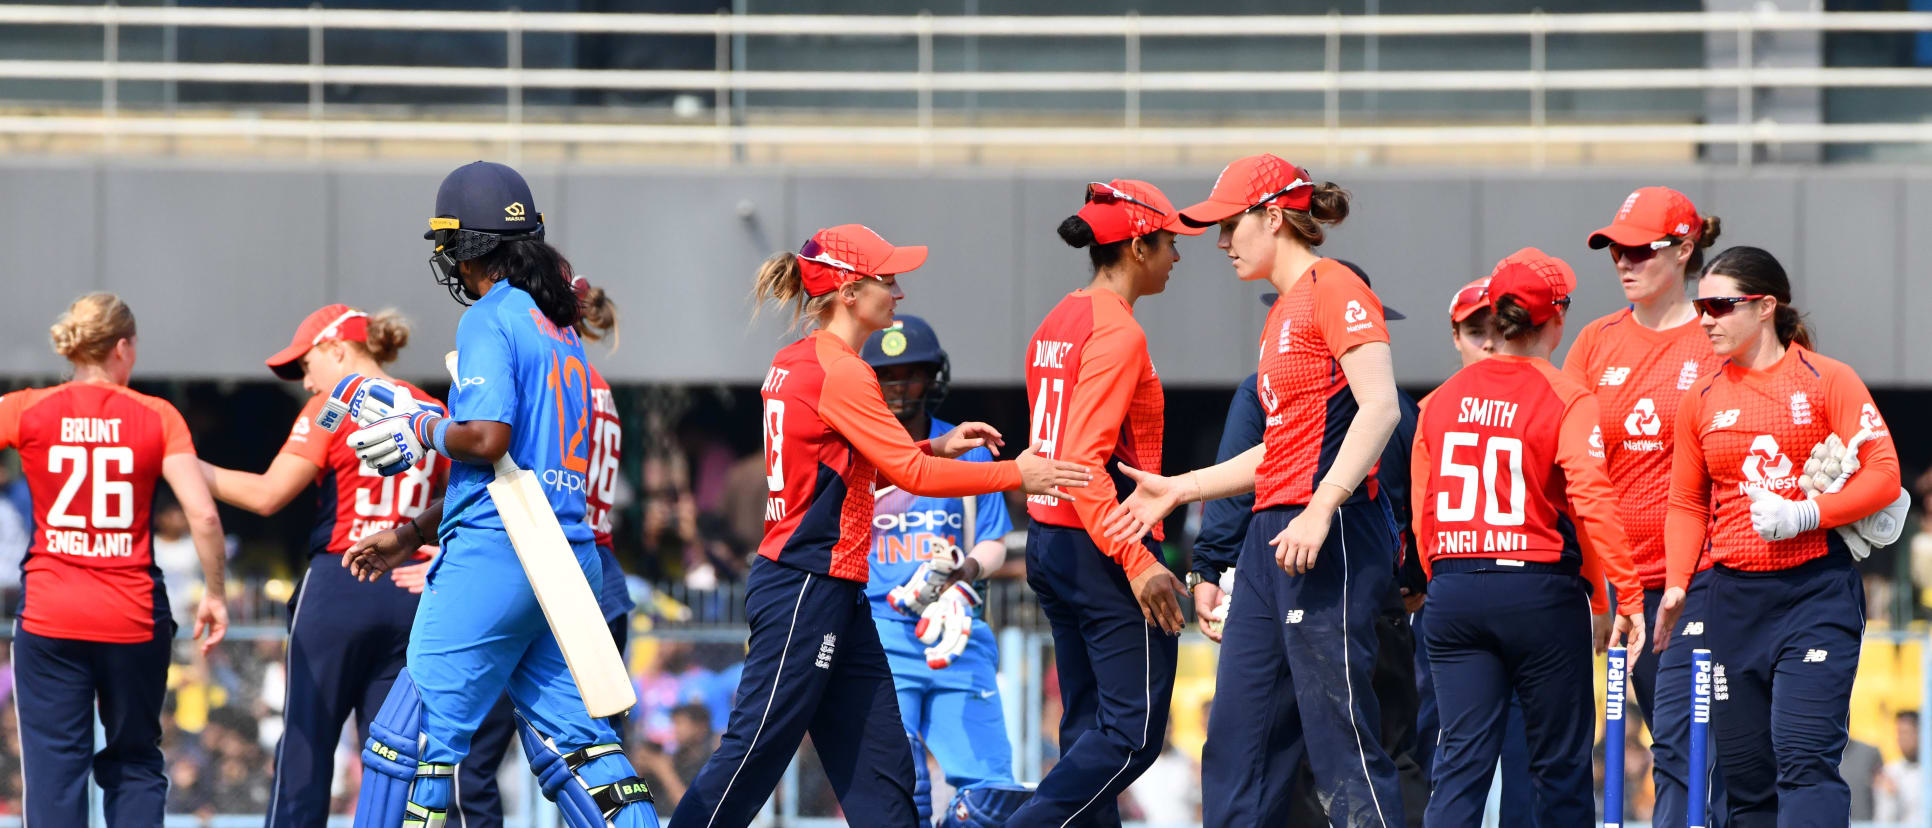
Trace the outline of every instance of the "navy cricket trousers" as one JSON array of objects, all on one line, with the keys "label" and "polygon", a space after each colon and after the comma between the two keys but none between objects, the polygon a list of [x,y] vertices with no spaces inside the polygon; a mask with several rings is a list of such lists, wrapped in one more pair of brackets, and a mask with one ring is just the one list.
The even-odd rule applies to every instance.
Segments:
[{"label": "navy cricket trousers", "polygon": [[747,580],[746,607],[751,629],[746,660],[725,734],[672,815],[671,828],[740,828],[749,824],[773,791],[808,732],[849,825],[907,828],[919,822],[912,795],[914,780],[910,745],[898,711],[895,688],[862,583],[810,573],[757,557]]},{"label": "navy cricket trousers", "polygon": [[[105,643],[38,636],[15,625],[12,659],[25,791],[25,824],[41,828],[85,828],[89,818],[86,786],[90,770],[103,791],[105,823],[112,828],[145,828],[162,824],[168,782],[160,749],[162,711],[174,624],[165,618],[166,597],[157,594],[163,615],[153,640],[135,643]],[[97,704],[106,744],[95,753],[93,721]]]},{"label": "navy cricket trousers", "polygon": [[1378,504],[1341,505],[1311,572],[1290,577],[1277,565],[1271,543],[1302,507],[1274,507],[1255,513],[1241,552],[1217,670],[1216,693],[1203,754],[1203,817],[1207,827],[1285,824],[1297,767],[1307,760],[1333,826],[1403,826],[1404,810],[1395,765],[1381,744],[1380,708],[1372,688],[1379,645],[1375,621],[1393,588],[1394,540],[1385,511]]},{"label": "navy cricket trousers", "polygon": [[1712,653],[1712,722],[1719,763],[1727,788],[1731,827],[1847,825],[1851,794],[1838,769],[1848,739],[1847,716],[1865,623],[1862,578],[1833,537],[1833,553],[1785,571],[1743,572],[1719,565],[1708,571],[1706,644]]},{"label": "navy cricket trousers", "polygon": [[1178,639],[1146,623],[1122,566],[1101,552],[1084,529],[1053,526],[1035,522],[1028,531],[1027,578],[1052,629],[1063,710],[1060,728],[1060,759],[1039,783],[1034,796],[1008,819],[1008,826],[1120,825],[1115,799],[1157,759],[1164,742],[1178,655]]},{"label": "navy cricket trousers", "polygon": [[1595,818],[1592,758],[1594,708],[1590,609],[1586,583],[1573,573],[1527,563],[1520,572],[1500,568],[1491,560],[1451,559],[1436,562],[1429,589],[1429,617],[1424,632],[1435,683],[1441,726],[1433,789],[1425,822],[1429,826],[1471,826],[1481,824],[1485,803],[1505,739],[1505,719],[1513,690],[1522,705],[1537,826],[1584,826]]},{"label": "navy cricket trousers", "polygon": [[285,730],[277,747],[273,791],[267,818],[268,828],[322,828],[328,817],[335,750],[350,712],[355,713],[359,745],[367,741],[370,725],[405,662],[407,643],[419,598],[386,577],[367,583],[356,580],[334,554],[317,554],[310,557],[309,568],[292,600],[286,669]]},{"label": "navy cricket trousers", "polygon": [[[1655,654],[1648,643],[1640,650],[1629,672],[1629,685],[1652,736],[1654,805],[1651,823],[1660,826],[1687,825],[1687,809],[1693,649],[1704,648],[1710,578],[1708,571],[1694,575],[1687,592],[1684,608],[1664,654]],[[1725,790],[1715,760],[1706,772],[1708,797],[1707,818],[1710,828],[1723,828],[1728,824],[1724,814]],[[1654,624],[1664,590],[1648,588],[1645,592],[1645,618]]]}]

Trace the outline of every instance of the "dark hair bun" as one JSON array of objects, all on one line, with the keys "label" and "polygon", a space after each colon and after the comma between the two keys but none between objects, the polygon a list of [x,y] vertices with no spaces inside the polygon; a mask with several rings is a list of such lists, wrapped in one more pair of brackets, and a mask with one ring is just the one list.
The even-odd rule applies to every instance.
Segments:
[{"label": "dark hair bun", "polygon": [[1058,227],[1058,233],[1065,243],[1074,248],[1084,248],[1092,246],[1096,243],[1093,229],[1086,220],[1076,214],[1065,219]]}]

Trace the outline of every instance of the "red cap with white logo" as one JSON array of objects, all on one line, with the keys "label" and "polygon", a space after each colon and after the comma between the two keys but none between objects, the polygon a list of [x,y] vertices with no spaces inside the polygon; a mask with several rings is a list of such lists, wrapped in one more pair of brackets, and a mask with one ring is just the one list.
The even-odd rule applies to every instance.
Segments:
[{"label": "red cap with white logo", "polygon": [[1691,201],[1682,193],[1668,187],[1654,186],[1638,189],[1627,196],[1610,224],[1591,234],[1588,239],[1589,248],[1601,249],[1612,243],[1628,247],[1646,245],[1672,237],[1694,242],[1701,233],[1703,222]]},{"label": "red cap with white logo", "polygon": [[1527,247],[1510,254],[1498,263],[1489,279],[1487,288],[1488,306],[1493,310],[1505,295],[1527,310],[1532,324],[1540,325],[1552,318],[1560,307],[1568,304],[1570,295],[1577,283],[1574,271],[1567,263],[1536,248]]},{"label": "red cap with white logo", "polygon": [[1486,310],[1488,306],[1487,288],[1491,279],[1487,277],[1475,280],[1460,288],[1453,297],[1449,309],[1452,323],[1461,323],[1480,310]]},{"label": "red cap with white logo", "polygon": [[902,274],[920,267],[927,259],[927,246],[894,246],[868,227],[858,224],[846,224],[820,230],[807,240],[796,255],[801,268],[804,285],[808,296],[820,296],[861,278]]},{"label": "red cap with white logo", "polygon": [[1180,235],[1197,235],[1204,232],[1204,227],[1184,223],[1168,198],[1155,186],[1145,181],[1126,179],[1116,179],[1105,183],[1093,182],[1088,185],[1085,205],[1076,213],[1092,230],[1095,244],[1108,244],[1142,236],[1158,230],[1168,230]]},{"label": "red cap with white logo", "polygon": [[1305,169],[1274,155],[1265,153],[1238,159],[1227,166],[1218,177],[1207,199],[1181,211],[1182,221],[1194,226],[1206,227],[1256,207],[1268,205],[1304,211],[1309,209],[1314,188],[1312,177]]},{"label": "red cap with white logo", "polygon": [[300,380],[304,373],[299,359],[317,344],[331,339],[361,342],[367,342],[368,314],[345,304],[331,304],[314,311],[300,323],[289,345],[264,361],[278,376],[286,380]]}]

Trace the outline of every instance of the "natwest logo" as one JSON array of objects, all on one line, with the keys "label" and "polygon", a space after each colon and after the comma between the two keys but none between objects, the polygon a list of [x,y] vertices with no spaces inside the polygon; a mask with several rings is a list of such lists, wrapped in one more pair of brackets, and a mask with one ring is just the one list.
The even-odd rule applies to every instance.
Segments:
[{"label": "natwest logo", "polygon": [[1742,472],[1749,481],[1771,488],[1788,488],[1793,464],[1790,458],[1784,455],[1774,436],[1762,433],[1752,441],[1750,452],[1743,461]]},{"label": "natwest logo", "polygon": [[1632,436],[1657,436],[1661,429],[1661,421],[1656,412],[1654,401],[1650,398],[1642,398],[1637,401],[1624,423],[1625,431]]}]

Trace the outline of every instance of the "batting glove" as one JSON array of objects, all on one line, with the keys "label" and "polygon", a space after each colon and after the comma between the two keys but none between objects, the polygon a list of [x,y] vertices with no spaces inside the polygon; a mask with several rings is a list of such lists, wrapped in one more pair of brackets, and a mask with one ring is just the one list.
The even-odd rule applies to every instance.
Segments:
[{"label": "batting glove", "polygon": [[907,582],[888,591],[887,603],[903,614],[912,617],[920,617],[940,596],[950,575],[965,563],[965,554],[958,546],[948,543],[933,550],[932,557],[917,568]]},{"label": "batting glove", "polygon": [[964,652],[971,634],[974,618],[972,612],[981,602],[980,596],[970,585],[959,583],[946,590],[938,599],[925,608],[915,628],[915,635],[926,645],[925,652],[928,666],[933,669],[942,669],[949,666]]},{"label": "batting glove", "polygon": [[1746,493],[1751,499],[1751,515],[1753,527],[1761,537],[1768,541],[1781,541],[1791,539],[1803,532],[1815,529],[1819,526],[1819,509],[1813,500],[1790,500],[1756,486],[1746,488]]},{"label": "batting glove", "polygon": [[349,436],[348,445],[364,463],[383,476],[394,476],[415,465],[426,456],[428,447],[438,445],[437,437],[447,428],[448,419],[434,412],[420,409],[410,413],[393,415],[377,420]]},{"label": "batting glove", "polygon": [[383,418],[400,414],[407,414],[420,408],[409,391],[389,381],[357,374],[349,374],[337,383],[315,419],[316,425],[326,432],[334,433],[346,422],[354,422],[359,426],[366,427]]}]

